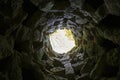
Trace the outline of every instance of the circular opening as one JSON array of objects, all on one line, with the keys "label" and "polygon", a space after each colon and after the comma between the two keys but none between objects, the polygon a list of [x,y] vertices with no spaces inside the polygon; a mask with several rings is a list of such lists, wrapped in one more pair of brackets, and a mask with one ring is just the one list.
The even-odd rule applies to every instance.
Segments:
[{"label": "circular opening", "polygon": [[67,53],[68,52],[76,46],[75,43],[75,39],[74,41],[73,35],[71,31],[72,30],[66,29],[59,29],[57,30],[53,33],[49,35],[50,44],[51,44],[53,51],[54,51],[60,54]]}]

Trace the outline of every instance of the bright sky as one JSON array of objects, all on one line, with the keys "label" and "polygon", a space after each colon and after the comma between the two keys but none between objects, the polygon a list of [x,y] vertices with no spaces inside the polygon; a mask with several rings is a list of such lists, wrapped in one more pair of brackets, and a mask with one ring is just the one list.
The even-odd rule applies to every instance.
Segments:
[{"label": "bright sky", "polygon": [[50,44],[51,44],[53,50],[58,53],[61,54],[66,53],[72,49],[74,46],[75,48],[75,41],[72,34],[71,30],[63,29],[59,29],[57,30],[53,33],[49,35],[50,40]]}]

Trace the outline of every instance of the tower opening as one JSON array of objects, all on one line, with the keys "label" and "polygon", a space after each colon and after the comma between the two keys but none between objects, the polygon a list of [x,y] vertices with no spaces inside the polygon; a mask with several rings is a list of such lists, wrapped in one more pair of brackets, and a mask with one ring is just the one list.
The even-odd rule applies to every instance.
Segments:
[{"label": "tower opening", "polygon": [[59,29],[57,30],[53,33],[49,35],[50,44],[51,44],[53,51],[54,51],[60,54],[66,53],[72,50],[76,45],[75,46],[75,41],[73,37],[73,35],[70,29]]}]

